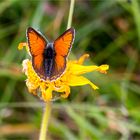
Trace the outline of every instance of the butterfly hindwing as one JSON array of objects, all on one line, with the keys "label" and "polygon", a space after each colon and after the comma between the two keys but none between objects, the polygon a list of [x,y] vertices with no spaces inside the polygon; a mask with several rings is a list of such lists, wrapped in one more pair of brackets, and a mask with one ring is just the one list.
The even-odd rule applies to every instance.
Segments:
[{"label": "butterfly hindwing", "polygon": [[37,32],[37,31],[30,27],[27,30],[27,38],[30,52],[32,56],[32,64],[35,71],[40,77],[41,78],[45,79],[45,72],[43,62],[44,57],[43,56],[44,51],[47,44],[47,43],[43,36]]},{"label": "butterfly hindwing", "polygon": [[71,28],[66,31],[58,38],[54,41],[54,50],[56,54],[54,58],[54,62],[52,71],[51,75],[50,80],[54,80],[58,78],[60,76],[61,76],[64,71],[66,67],[66,59],[70,50],[72,46],[75,34],[75,30],[72,28]]}]

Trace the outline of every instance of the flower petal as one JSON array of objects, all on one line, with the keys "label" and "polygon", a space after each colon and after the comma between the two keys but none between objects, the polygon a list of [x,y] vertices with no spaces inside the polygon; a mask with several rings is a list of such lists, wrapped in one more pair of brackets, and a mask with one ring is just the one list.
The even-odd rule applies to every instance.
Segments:
[{"label": "flower petal", "polygon": [[42,91],[42,99],[45,101],[50,101],[52,98],[52,91],[53,91],[52,87],[48,87],[47,89]]},{"label": "flower petal", "polygon": [[23,43],[19,43],[18,48],[20,50],[24,49],[22,48],[25,47],[26,47],[26,50],[29,54],[30,56],[30,53],[28,45],[26,42],[21,42]]},{"label": "flower petal", "polygon": [[26,82],[27,88],[28,86],[28,91],[33,94],[36,95],[37,95],[37,92],[38,86],[32,83],[27,79]]},{"label": "flower petal", "polygon": [[69,72],[72,74],[78,75],[83,74],[89,72],[91,72],[98,69],[98,66],[94,65],[95,66],[85,66],[77,64],[72,64],[69,69]]},{"label": "flower petal", "polygon": [[86,78],[82,76],[76,76],[72,75],[69,77],[68,84],[70,86],[80,86],[88,84],[94,89],[98,89],[99,88]]},{"label": "flower petal", "polygon": [[[54,85],[53,90],[57,92],[62,92],[61,97],[66,98],[69,96],[70,92],[70,88],[67,84],[63,85],[65,84],[60,84],[60,87],[55,87]],[[56,86],[57,86],[57,85],[56,84]]]},{"label": "flower petal", "polygon": [[23,43],[19,43],[18,48],[20,50],[22,50],[24,46],[27,46],[27,43],[25,42],[21,42]]},{"label": "flower petal", "polygon": [[102,65],[98,67],[97,71],[99,71],[101,73],[106,74],[108,69],[109,69],[109,65]]},{"label": "flower petal", "polygon": [[107,65],[95,66],[97,65],[89,66],[85,66],[77,64],[69,64],[69,71],[71,74],[78,75],[83,74],[88,72],[97,71],[98,71],[105,74],[108,73],[105,71],[109,69],[109,66]]},{"label": "flower petal", "polygon": [[69,86],[65,86],[65,90],[64,88],[65,91],[62,95],[61,93],[61,97],[66,98],[68,97],[70,93],[70,89]]},{"label": "flower petal", "polygon": [[85,59],[89,58],[89,54],[85,54],[81,56],[77,62],[77,64],[84,64],[82,63],[86,60]]}]

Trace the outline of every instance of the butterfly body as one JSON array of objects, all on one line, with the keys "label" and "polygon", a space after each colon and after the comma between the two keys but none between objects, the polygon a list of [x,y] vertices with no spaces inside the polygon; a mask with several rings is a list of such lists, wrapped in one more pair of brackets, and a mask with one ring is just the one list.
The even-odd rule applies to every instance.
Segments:
[{"label": "butterfly body", "polygon": [[48,78],[52,75],[51,74],[53,67],[55,55],[55,52],[53,48],[53,43],[48,43],[44,51],[43,57],[44,55],[44,59],[43,62],[44,60],[43,65],[45,66],[43,66],[45,70],[45,76],[46,78],[44,79],[50,79]]},{"label": "butterfly body", "polygon": [[66,68],[66,63],[68,54],[72,46],[72,45],[74,38],[75,32],[73,28],[71,28],[66,31],[52,43],[47,42],[44,36],[31,27],[30,26],[27,30],[27,39],[30,52],[30,53],[32,57],[32,65],[34,69],[37,74],[41,79],[46,80],[52,81],[55,80],[61,76],[64,72]]}]

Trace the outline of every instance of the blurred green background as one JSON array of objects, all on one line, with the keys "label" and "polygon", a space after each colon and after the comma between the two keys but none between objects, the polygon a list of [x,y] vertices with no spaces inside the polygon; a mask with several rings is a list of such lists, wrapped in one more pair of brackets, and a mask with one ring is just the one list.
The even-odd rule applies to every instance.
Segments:
[{"label": "blurred green background", "polygon": [[[70,97],[67,99],[63,99],[53,102],[53,109],[49,126],[49,140],[140,140],[140,64],[140,7],[140,0],[76,0],[72,26],[75,28],[76,32],[75,42],[70,55],[68,59],[78,59],[83,53],[89,53],[90,57],[85,63],[85,65],[102,64],[109,64],[110,68],[108,74],[106,75],[94,72],[84,75],[101,88],[99,90],[93,91],[90,86],[76,87],[72,87]],[[30,26],[40,30],[49,40],[53,40],[66,30],[70,1],[68,0],[1,0],[0,3],[0,140],[38,140],[39,131],[42,113],[43,102],[29,93],[25,84],[26,77],[22,72],[22,61],[28,57],[25,48],[22,52],[17,49],[18,43],[26,41],[26,29]]]}]

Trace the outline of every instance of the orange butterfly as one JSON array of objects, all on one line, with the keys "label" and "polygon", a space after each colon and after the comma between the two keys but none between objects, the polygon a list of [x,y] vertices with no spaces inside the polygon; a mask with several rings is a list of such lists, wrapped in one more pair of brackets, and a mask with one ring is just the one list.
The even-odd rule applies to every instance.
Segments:
[{"label": "orange butterfly", "polygon": [[75,32],[74,28],[71,28],[67,30],[59,37],[53,42],[49,43],[50,42],[47,42],[46,38],[37,31],[31,27],[29,27],[26,34],[29,48],[32,58],[32,64],[34,69],[37,74],[41,79],[46,80],[52,81],[55,80],[61,76],[64,72],[66,68],[66,63],[68,54],[72,46],[74,40]]}]

